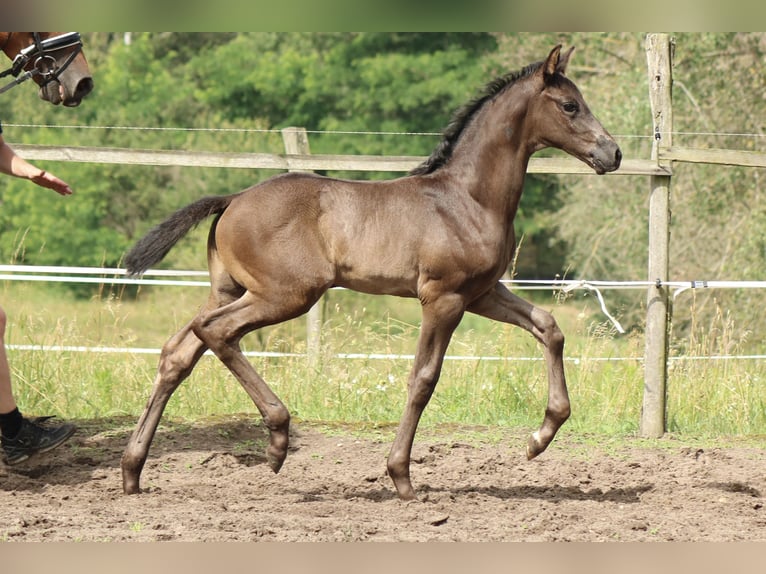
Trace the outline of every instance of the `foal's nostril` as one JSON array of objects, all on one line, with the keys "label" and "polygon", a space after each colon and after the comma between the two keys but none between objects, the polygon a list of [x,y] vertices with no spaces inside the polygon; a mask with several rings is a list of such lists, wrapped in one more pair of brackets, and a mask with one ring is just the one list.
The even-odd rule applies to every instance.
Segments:
[{"label": "foal's nostril", "polygon": [[615,153],[615,162],[618,166],[621,163],[622,155],[621,151],[618,147]]}]

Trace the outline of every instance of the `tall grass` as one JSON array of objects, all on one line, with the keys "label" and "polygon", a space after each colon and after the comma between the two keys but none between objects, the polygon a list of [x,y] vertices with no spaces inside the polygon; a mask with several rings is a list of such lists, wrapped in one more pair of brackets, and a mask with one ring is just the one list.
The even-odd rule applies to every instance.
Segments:
[{"label": "tall grass", "polygon": [[[727,357],[746,354],[752,350],[748,347],[747,334],[737,336],[738,331],[730,314],[718,307],[705,325],[694,321],[687,338],[678,342],[675,360],[670,361],[668,383],[669,391],[668,408],[670,429],[694,429],[697,433],[763,435],[766,431],[766,363],[761,359],[731,359]],[[686,357],[711,357],[705,361]]]},{"label": "tall grass", "polygon": [[[253,358],[252,363],[298,419],[373,424],[395,423],[405,404],[410,360],[388,359],[338,359],[337,353],[414,354],[420,312],[416,301],[332,291],[325,297],[322,356],[312,365],[303,357]],[[423,418],[423,424],[452,423],[536,428],[543,418],[547,389],[546,371],[541,348],[530,335],[514,327],[466,315],[448,350],[449,355],[503,357],[499,360],[446,360],[439,385]],[[193,316],[207,295],[204,288],[159,288],[142,293],[136,301],[106,292],[90,301],[75,299],[56,286],[8,282],[0,287],[3,305],[9,315],[8,344],[140,347],[157,348]],[[573,413],[565,429],[579,433],[631,434],[638,429],[643,387],[643,339],[640,334],[618,336],[588,299],[572,299],[561,304],[552,298],[540,302],[554,313],[566,335],[566,369]],[[68,419],[139,415],[148,397],[158,361],[158,355],[24,351],[10,351],[15,394],[22,410],[31,414],[55,414]],[[762,361],[709,361],[687,360],[670,362],[668,414],[671,432],[699,435],[749,435],[766,433],[766,364]],[[172,418],[191,419],[212,415],[257,411],[231,375],[213,356],[206,356],[172,398],[165,413]],[[242,343],[246,350],[303,353],[306,347],[304,319],[299,319],[247,336]],[[684,353],[707,356],[729,351],[737,345],[726,337],[732,330],[722,315],[716,325],[707,325],[684,343]]]}]

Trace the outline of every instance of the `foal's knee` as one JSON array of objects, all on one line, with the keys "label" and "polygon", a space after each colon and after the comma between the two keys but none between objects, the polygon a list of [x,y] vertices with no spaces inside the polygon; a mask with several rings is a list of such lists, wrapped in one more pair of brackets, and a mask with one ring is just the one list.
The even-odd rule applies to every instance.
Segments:
[{"label": "foal's knee", "polygon": [[548,344],[549,348],[558,352],[563,352],[565,341],[565,336],[559,327],[555,320],[553,320],[552,326],[549,332],[548,340]]},{"label": "foal's knee", "polygon": [[429,401],[434,391],[440,375],[440,367],[436,366],[427,366],[419,370],[413,377],[409,383],[409,390],[410,400],[416,405],[423,408]]},{"label": "foal's knee", "polygon": [[535,319],[535,324],[539,332],[539,336],[542,342],[550,349],[554,351],[562,351],[564,346],[565,337],[552,314],[542,310],[538,309]]}]

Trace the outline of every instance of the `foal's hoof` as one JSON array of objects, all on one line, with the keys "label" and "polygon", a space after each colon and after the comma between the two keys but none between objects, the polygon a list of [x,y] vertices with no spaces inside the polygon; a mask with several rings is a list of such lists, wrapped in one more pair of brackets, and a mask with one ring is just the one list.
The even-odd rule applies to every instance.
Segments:
[{"label": "foal's hoof", "polygon": [[140,479],[140,470],[137,472],[135,471],[136,465],[130,463],[126,461],[122,461],[121,464],[123,489],[123,493],[127,495],[136,494],[140,494],[141,491],[139,483]]},{"label": "foal's hoof", "polygon": [[389,476],[391,477],[400,500],[405,501],[418,501],[418,498],[409,478],[407,477],[403,477],[395,478],[389,470]]},{"label": "foal's hoof", "polygon": [[530,435],[527,445],[526,452],[528,460],[531,460],[543,452],[548,446],[544,444],[540,441],[539,432],[536,431]]},{"label": "foal's hoof", "polygon": [[406,494],[398,493],[400,501],[407,503],[421,503],[423,502],[417,495],[414,491],[411,493],[404,493]]},{"label": "foal's hoof", "polygon": [[123,477],[123,493],[126,495],[140,494],[141,490],[139,486],[139,480],[127,477]]},{"label": "foal's hoof", "polygon": [[267,461],[270,467],[275,474],[279,473],[286,458],[286,451],[276,452],[271,449],[267,449],[266,455]]}]

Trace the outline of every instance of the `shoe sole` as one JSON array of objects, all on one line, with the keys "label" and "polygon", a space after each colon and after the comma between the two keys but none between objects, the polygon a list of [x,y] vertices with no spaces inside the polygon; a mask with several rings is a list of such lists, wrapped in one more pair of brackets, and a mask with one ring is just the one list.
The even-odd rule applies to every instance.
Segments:
[{"label": "shoe sole", "polygon": [[69,433],[64,436],[57,442],[40,449],[34,451],[30,454],[26,454],[11,460],[6,457],[6,464],[13,466],[28,460],[33,456],[46,453],[62,445],[70,438],[71,438],[76,431],[76,427],[72,427]]}]

